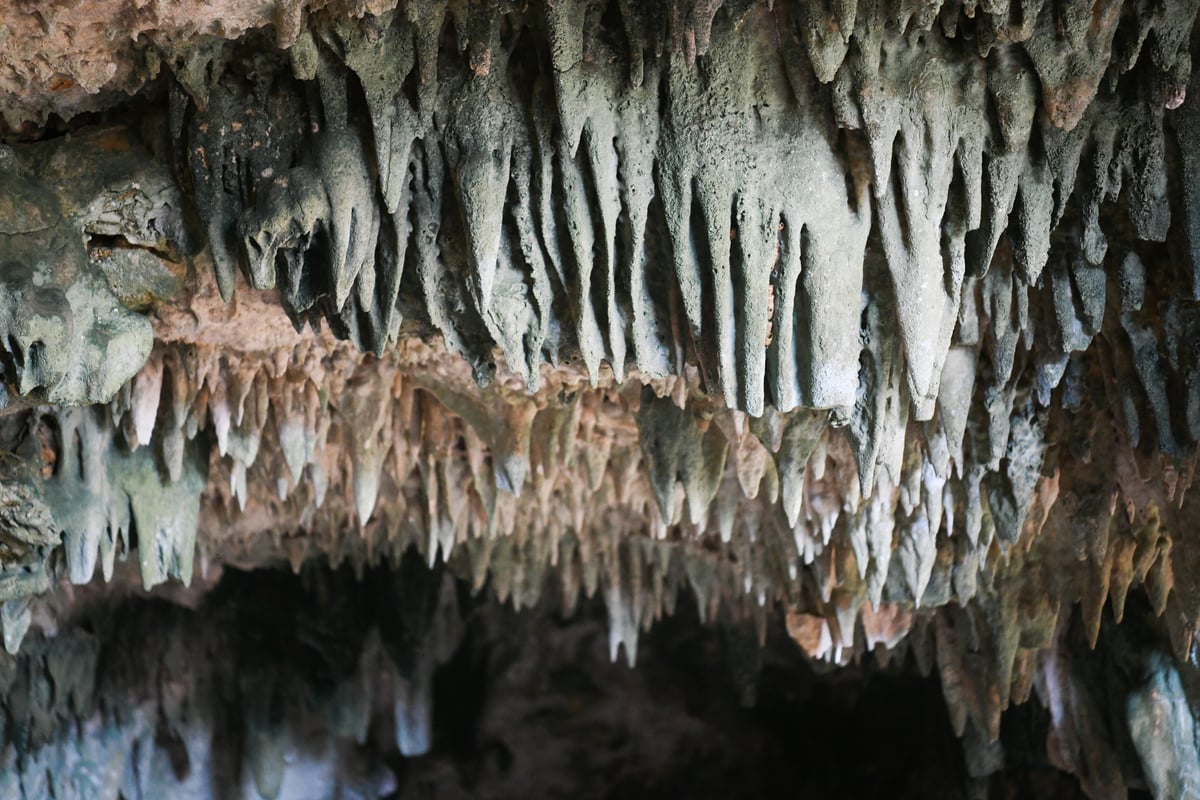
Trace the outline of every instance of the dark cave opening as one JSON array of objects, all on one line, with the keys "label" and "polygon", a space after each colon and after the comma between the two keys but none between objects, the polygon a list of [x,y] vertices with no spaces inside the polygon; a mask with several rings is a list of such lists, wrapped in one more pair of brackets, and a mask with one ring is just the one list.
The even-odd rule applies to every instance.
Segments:
[{"label": "dark cave opening", "polygon": [[[677,611],[641,635],[636,667],[610,661],[605,608],[599,597],[583,600],[568,616],[549,590],[536,608],[518,611],[486,590],[474,595],[439,565],[432,570],[410,553],[398,566],[370,568],[363,574],[310,561],[298,575],[279,570],[225,571],[212,585],[169,597],[159,593],[101,594],[51,636],[32,636],[0,672],[9,736],[22,760],[64,758],[61,743],[81,730],[125,730],[137,754],[122,774],[120,797],[174,796],[168,786],[213,786],[225,797],[552,798],[778,797],[941,798],[977,796],[951,725],[937,674],[922,678],[911,655],[882,666],[870,655],[845,666],[814,665],[788,636],[780,619],[771,620],[763,643],[751,626],[724,618],[702,625],[691,597],[681,597]],[[1002,737],[1007,763],[986,782],[987,797],[1082,797],[1075,779],[1051,767],[1044,756],[1048,716],[1034,699],[1006,714]],[[428,743],[423,754],[404,756],[397,719],[419,720],[423,690],[433,705],[428,732],[409,732],[407,741]],[[139,714],[154,722],[137,730]]]}]

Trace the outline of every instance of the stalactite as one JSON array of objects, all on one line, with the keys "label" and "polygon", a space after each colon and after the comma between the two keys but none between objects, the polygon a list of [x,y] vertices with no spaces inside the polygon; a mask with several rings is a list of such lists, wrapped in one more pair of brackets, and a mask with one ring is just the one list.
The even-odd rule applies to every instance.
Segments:
[{"label": "stalactite", "polygon": [[[1118,795],[1131,777],[1103,736],[1111,710],[1086,694],[1078,645],[1101,647],[1107,622],[1144,603],[1180,657],[1187,656],[1200,603],[1188,534],[1200,412],[1196,357],[1197,239],[1195,100],[1186,96],[1196,3],[674,3],[645,6],[562,0],[515,9],[446,2],[281,15],[276,43],[254,34],[215,49],[169,49],[162,106],[146,129],[102,128],[0,147],[0,451],[0,621],[6,649],[15,652],[35,622],[30,601],[62,576],[80,586],[134,558],[144,587],[192,578],[195,564],[327,559],[363,571],[414,550],[518,608],[536,605],[553,570],[568,608],[599,592],[608,606],[610,656],[635,662],[639,635],[690,591],[704,620],[760,621],[782,608],[793,636],[812,658],[844,665],[868,652],[906,652],[940,676],[955,726],[980,772],[993,763],[1001,713],[1036,688],[1051,712],[1053,757],[1095,796]],[[1164,656],[1140,663],[1121,712],[1152,790],[1166,796],[1190,790],[1194,760],[1166,763],[1153,718],[1180,732],[1192,725],[1178,666]],[[290,730],[273,705],[288,687],[252,671],[245,686],[249,783],[264,797],[286,794]],[[433,651],[387,641],[397,748],[408,756],[428,749]],[[157,734],[139,717],[90,747],[129,747]],[[157,787],[155,755],[104,784]],[[55,776],[20,766],[23,792],[49,791]]]}]

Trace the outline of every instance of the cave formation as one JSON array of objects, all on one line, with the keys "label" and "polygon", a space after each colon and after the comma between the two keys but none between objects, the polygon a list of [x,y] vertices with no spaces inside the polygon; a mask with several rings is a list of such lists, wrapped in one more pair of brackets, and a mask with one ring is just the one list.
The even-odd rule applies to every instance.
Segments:
[{"label": "cave formation", "polygon": [[733,797],[743,796],[1200,798],[1200,542],[1189,544],[1200,428],[1200,95],[1188,92],[1199,0],[96,0],[0,0],[0,796],[18,798]]}]

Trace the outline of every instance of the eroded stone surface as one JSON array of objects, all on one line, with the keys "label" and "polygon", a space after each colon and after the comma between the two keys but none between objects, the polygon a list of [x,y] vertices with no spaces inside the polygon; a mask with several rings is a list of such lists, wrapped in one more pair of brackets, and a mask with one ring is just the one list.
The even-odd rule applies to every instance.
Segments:
[{"label": "eroded stone surface", "polygon": [[144,317],[130,310],[173,295],[187,277],[180,249],[188,243],[182,223],[183,199],[174,179],[123,129],[112,129],[76,137],[73,141],[15,148],[0,146],[0,178],[5,186],[0,221],[0,358],[12,390],[0,397],[0,411],[19,395],[66,406],[108,402],[144,364],[152,348],[152,327]]},{"label": "eroded stone surface", "polygon": [[330,7],[336,14],[378,13],[395,5],[394,0],[251,0],[56,0],[9,0],[0,11],[0,25],[5,33],[0,39],[0,121],[12,130],[45,124],[51,114],[68,120],[77,114],[105,109],[140,91],[164,70],[177,72],[184,83],[196,87],[203,101],[203,88],[213,59],[220,59],[223,44],[248,32],[267,30],[281,47],[289,47],[299,34],[306,12]]}]

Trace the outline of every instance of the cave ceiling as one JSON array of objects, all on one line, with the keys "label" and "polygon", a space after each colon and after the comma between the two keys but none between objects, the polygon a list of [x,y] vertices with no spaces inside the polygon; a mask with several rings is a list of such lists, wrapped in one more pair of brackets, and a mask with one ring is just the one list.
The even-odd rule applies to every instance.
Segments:
[{"label": "cave ceiling", "polygon": [[[102,678],[125,639],[93,620],[158,587],[185,608],[229,606],[222,574],[269,569],[366,612],[325,723],[345,737],[364,724],[360,671],[390,663],[399,750],[408,756],[429,749],[431,676],[457,643],[455,584],[520,611],[554,599],[566,613],[602,601],[610,659],[636,663],[639,639],[686,603],[703,624],[744,625],[765,642],[773,623],[822,671],[891,662],[937,678],[974,787],[1004,767],[1002,718],[1029,701],[1049,709],[1044,756],[1093,798],[1200,797],[1195,636],[1200,617],[1200,508],[1193,488],[1200,437],[1200,90],[1189,93],[1198,0],[728,0],[411,0],[0,0],[0,618],[4,796],[125,797],[146,775],[113,755],[160,730],[115,711],[131,687]],[[279,714],[248,700],[244,738],[253,791],[266,798],[304,795],[287,780]],[[153,702],[193,761],[215,758],[199,711],[218,679],[194,667]],[[221,638],[207,617],[188,633],[161,634],[127,672],[161,684],[180,652]],[[400,640],[370,638],[365,620],[389,602],[410,608]],[[87,792],[51,765],[55,746],[82,764],[110,764]],[[64,746],[63,720],[89,720],[106,734]],[[265,666],[239,684],[248,697],[279,690]],[[341,757],[337,769],[374,788],[375,771]]]}]

